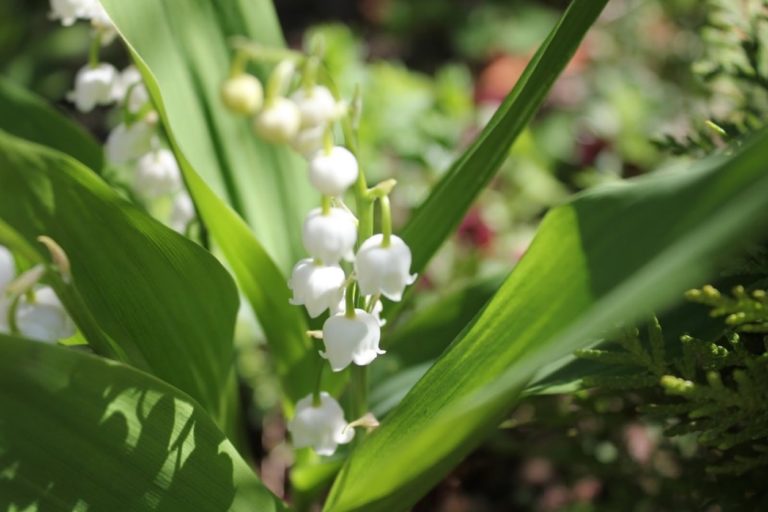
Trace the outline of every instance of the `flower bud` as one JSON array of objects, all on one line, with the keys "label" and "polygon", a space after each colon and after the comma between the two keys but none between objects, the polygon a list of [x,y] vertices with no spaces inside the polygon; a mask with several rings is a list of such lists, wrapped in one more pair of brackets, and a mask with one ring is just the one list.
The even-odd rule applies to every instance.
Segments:
[{"label": "flower bud", "polygon": [[341,371],[353,362],[357,365],[362,366],[370,364],[377,356],[384,353],[379,347],[381,331],[378,320],[372,315],[361,309],[355,309],[355,316],[351,318],[342,313],[333,316],[326,320],[323,327],[323,340],[325,347],[325,353],[321,352],[321,356],[329,360],[333,372]]},{"label": "flower bud", "polygon": [[323,86],[317,85],[312,87],[309,93],[305,88],[300,88],[294,92],[291,98],[298,108],[301,114],[301,126],[304,128],[321,126],[325,127],[328,123],[334,120],[338,110],[336,100],[328,89]]},{"label": "flower bud", "polygon": [[110,133],[106,141],[105,150],[108,161],[115,165],[123,165],[147,153],[151,148],[154,135],[154,127],[149,123],[142,121],[138,121],[129,125],[122,123],[116,126]]},{"label": "flower bud", "polygon": [[138,160],[134,180],[135,189],[146,198],[154,198],[171,193],[181,188],[182,183],[180,171],[173,153],[166,149],[157,149],[145,155]]},{"label": "flower bud", "polygon": [[294,447],[297,448],[312,447],[318,455],[331,456],[336,450],[338,445],[348,443],[354,438],[354,430],[348,427],[342,408],[335,399],[325,392],[320,392],[320,403],[315,407],[312,395],[306,396],[297,402],[295,415],[287,427],[291,435]]},{"label": "flower bud", "polygon": [[186,191],[182,191],[174,196],[171,214],[169,220],[169,224],[171,228],[180,233],[184,233],[186,230],[190,222],[195,218],[196,212],[193,201]]},{"label": "flower bud", "polygon": [[318,151],[322,149],[324,141],[325,127],[320,126],[301,129],[297,134],[290,142],[291,147],[306,158],[310,158]]},{"label": "flower bud", "polygon": [[237,76],[227,79],[223,84],[221,88],[221,97],[224,104],[231,112],[244,115],[251,115],[257,112],[261,107],[263,103],[263,88],[261,83],[255,76],[244,73]]},{"label": "flower bud", "polygon": [[311,256],[320,260],[325,264],[336,264],[343,258],[349,260],[353,258],[353,251],[357,238],[357,229],[356,220],[353,215],[342,208],[330,208],[328,213],[324,215],[321,208],[314,209],[308,214],[304,222],[302,236],[304,247]]},{"label": "flower bud", "polygon": [[335,146],[330,151],[320,150],[311,158],[309,166],[309,177],[312,184],[320,193],[330,196],[340,196],[355,182],[358,176],[358,165],[357,160],[353,154],[345,148],[340,146]]},{"label": "flower bud", "polygon": [[267,104],[254,120],[254,128],[258,135],[270,142],[278,144],[287,143],[297,135],[300,125],[300,112],[293,102],[285,98],[279,97]]},{"label": "flower bud", "polygon": [[16,314],[16,323],[22,336],[40,341],[53,342],[70,337],[76,333],[76,327],[56,295],[52,288],[46,286],[34,291],[34,299],[30,301],[26,296],[22,296]]},{"label": "flower bud", "polygon": [[304,305],[311,318],[316,318],[326,310],[334,308],[338,303],[343,293],[343,288],[346,277],[344,271],[337,265],[324,265],[315,263],[313,259],[308,258],[299,261],[294,267],[288,284],[293,293],[293,297],[289,302],[294,305]]},{"label": "flower bud", "polygon": [[89,112],[94,109],[97,105],[108,105],[114,101],[113,93],[113,89],[117,81],[118,74],[116,69],[110,64],[103,63],[92,67],[88,65],[80,69],[75,78],[75,89],[66,96],[68,100],[74,102],[77,109],[81,112]]},{"label": "flower bud", "polygon": [[355,268],[360,291],[364,295],[382,294],[393,301],[400,301],[405,288],[416,280],[416,274],[410,275],[410,269],[412,257],[409,248],[401,238],[391,235],[390,244],[386,247],[382,246],[383,235],[377,234],[365,241],[360,247],[355,258]]}]

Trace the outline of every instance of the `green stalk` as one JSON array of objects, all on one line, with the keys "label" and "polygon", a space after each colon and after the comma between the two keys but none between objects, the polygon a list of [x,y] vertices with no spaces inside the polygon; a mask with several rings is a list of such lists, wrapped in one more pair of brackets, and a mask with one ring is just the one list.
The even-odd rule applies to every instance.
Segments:
[{"label": "green stalk", "polygon": [[324,359],[320,359],[320,363],[317,377],[315,385],[313,392],[313,407],[319,407],[321,404],[321,395],[320,397],[322,383],[322,379],[323,369],[326,363]]},{"label": "green stalk", "polygon": [[381,218],[383,238],[382,241],[381,246],[385,248],[390,246],[391,242],[392,229],[391,210],[389,197],[385,195],[380,198]]},{"label": "green stalk", "polygon": [[345,316],[351,319],[355,318],[356,314],[355,309],[355,302],[354,297],[356,288],[355,286],[355,282],[351,281],[348,285],[346,289],[345,300]]},{"label": "green stalk", "polygon": [[[358,220],[358,233],[357,248],[373,234],[373,207],[374,199],[369,192],[363,167],[360,165],[357,179],[353,189]],[[351,417],[358,418],[368,412],[368,390],[367,367],[351,365],[351,374],[350,390],[351,400]],[[344,116],[341,120],[342,132],[347,147],[356,157],[358,154],[358,146],[353,127],[349,116]],[[321,68],[324,80],[337,101],[340,100],[340,94],[332,79],[325,68]],[[360,308],[365,308],[362,296],[354,298],[350,296],[353,287],[347,287],[348,299],[357,303]],[[355,439],[362,439],[361,435]]]},{"label": "green stalk", "polygon": [[331,200],[330,196],[324,195],[322,195],[321,200],[321,209],[322,215],[329,215],[331,210]]},{"label": "green stalk", "polygon": [[89,49],[89,57],[88,59],[89,67],[94,68],[98,66],[100,62],[100,57],[101,37],[101,33],[97,32],[91,42]]}]

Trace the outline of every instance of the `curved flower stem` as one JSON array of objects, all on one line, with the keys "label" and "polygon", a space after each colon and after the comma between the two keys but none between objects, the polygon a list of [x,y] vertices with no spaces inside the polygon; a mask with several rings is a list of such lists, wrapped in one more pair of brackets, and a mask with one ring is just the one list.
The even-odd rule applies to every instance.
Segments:
[{"label": "curved flower stem", "polygon": [[277,98],[283,96],[289,88],[295,69],[295,63],[290,60],[285,60],[278,63],[268,80],[266,90],[266,104],[273,104]]},{"label": "curved flower stem", "polygon": [[386,194],[380,198],[382,232],[383,236],[381,246],[385,248],[390,246],[391,242],[392,228],[390,201],[388,196]]},{"label": "curved flower stem", "polygon": [[307,94],[311,94],[316,83],[317,79],[317,74],[320,63],[319,57],[314,56],[308,56],[304,62],[301,86]]},{"label": "curved flower stem", "polygon": [[19,304],[21,299],[21,295],[17,295],[13,297],[13,298],[6,312],[6,321],[9,328],[10,334],[18,336],[20,334],[20,330],[18,326],[16,318]]},{"label": "curved flower stem", "polygon": [[241,36],[235,36],[230,39],[230,44],[236,51],[251,60],[268,63],[279,62],[285,60],[302,61],[305,57],[303,53],[285,48],[270,47],[259,44]]},{"label": "curved flower stem", "polygon": [[355,318],[356,315],[355,310],[355,302],[354,298],[355,290],[355,284],[352,280],[347,286],[346,290],[345,299],[345,316],[348,318]]},{"label": "curved flower stem", "polygon": [[323,149],[325,154],[331,154],[334,146],[334,139],[333,128],[332,123],[329,123],[324,132],[323,137]]},{"label": "curved flower stem", "polygon": [[101,35],[101,31],[97,31],[92,40],[89,49],[88,59],[88,63],[89,67],[94,68],[98,66],[100,62]]},{"label": "curved flower stem", "polygon": [[331,208],[331,197],[326,195],[322,195],[321,200],[321,211],[323,215],[327,215],[330,214]]},{"label": "curved flower stem", "polygon": [[318,408],[321,404],[321,395],[320,397],[322,382],[323,369],[326,363],[324,359],[320,359],[320,364],[319,366],[317,378],[313,392],[313,406]]}]

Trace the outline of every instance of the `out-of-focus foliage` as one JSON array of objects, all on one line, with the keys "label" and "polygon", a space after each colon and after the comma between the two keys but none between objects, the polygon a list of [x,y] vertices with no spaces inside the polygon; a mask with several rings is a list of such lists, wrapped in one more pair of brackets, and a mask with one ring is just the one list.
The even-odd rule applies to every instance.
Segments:
[{"label": "out-of-focus foliage", "polygon": [[726,0],[707,0],[707,24],[700,30],[705,49],[702,55],[694,65],[693,70],[703,83],[708,93],[707,117],[695,117],[691,120],[692,130],[681,139],[668,134],[655,142],[658,146],[675,154],[702,155],[736,143],[765,124],[764,120],[768,111],[768,3],[764,0],[751,0],[743,2],[733,2]]}]

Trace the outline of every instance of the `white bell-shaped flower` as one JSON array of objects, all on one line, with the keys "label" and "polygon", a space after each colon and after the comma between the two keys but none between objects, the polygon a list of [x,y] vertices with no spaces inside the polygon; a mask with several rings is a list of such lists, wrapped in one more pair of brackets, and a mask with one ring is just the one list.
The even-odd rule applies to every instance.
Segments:
[{"label": "white bell-shaped flower", "polygon": [[294,305],[304,305],[310,317],[316,318],[326,310],[334,309],[343,293],[343,288],[346,277],[344,271],[337,265],[324,265],[316,263],[313,259],[308,258],[299,261],[294,267],[288,284],[293,293],[293,297],[289,302]]},{"label": "white bell-shaped flower", "polygon": [[196,212],[193,201],[186,191],[180,191],[173,199],[172,209],[169,220],[169,224],[171,228],[180,233],[184,233],[186,230],[190,222],[195,218]]},{"label": "white bell-shaped flower", "polygon": [[16,312],[16,323],[21,335],[28,338],[41,341],[52,342],[70,337],[76,333],[76,327],[51,287],[44,286],[34,291],[34,296],[31,301],[26,295],[22,297]]},{"label": "white bell-shaped flower", "polygon": [[0,244],[0,332],[8,332],[9,330],[7,323],[7,309],[9,306],[9,298],[6,293],[7,288],[15,278],[16,272],[14,259],[12,253],[5,247]]},{"label": "white bell-shaped flower", "polygon": [[335,146],[328,151],[321,149],[310,159],[309,168],[309,176],[311,184],[322,194],[330,196],[341,196],[356,180],[359,172],[357,159],[349,150],[340,146]]},{"label": "white bell-shaped flower", "polygon": [[403,240],[396,236],[392,235],[388,247],[383,247],[383,234],[377,234],[365,241],[359,248],[355,258],[355,269],[361,293],[365,295],[381,294],[393,301],[400,301],[405,288],[416,280],[416,274],[410,274],[412,257],[410,249]]},{"label": "white bell-shaped flower", "polygon": [[90,3],[92,4],[86,17],[91,20],[91,24],[98,33],[102,45],[108,45],[114,40],[117,35],[117,31],[115,26],[105,9],[99,0],[95,0]]},{"label": "white bell-shaped flower", "polygon": [[57,19],[61,21],[62,25],[67,26],[71,26],[78,19],[89,19],[93,10],[93,5],[98,2],[95,0],[51,0],[50,3],[51,10],[49,16],[52,19]]},{"label": "white bell-shaped flower", "polygon": [[128,125],[122,123],[116,126],[110,133],[107,139],[105,148],[107,159],[110,163],[117,165],[123,165],[147,153],[151,149],[155,131],[154,126],[147,122],[141,120]]},{"label": "white bell-shaped flower", "polygon": [[290,144],[292,148],[306,158],[310,158],[323,147],[324,141],[325,127],[321,126],[315,126],[302,129],[298,133],[291,141]]},{"label": "white bell-shaped flower", "polygon": [[320,392],[320,404],[315,406],[312,394],[297,401],[295,414],[293,418],[288,424],[287,428],[291,435],[292,441],[295,448],[312,447],[318,455],[331,456],[336,450],[338,445],[349,443],[354,437],[354,429],[350,427],[344,418],[344,411],[335,399],[325,392]]},{"label": "white bell-shaped flower", "polygon": [[118,78],[118,72],[111,64],[103,63],[95,66],[85,65],[77,74],[75,80],[75,89],[66,96],[68,100],[74,102],[77,109],[81,112],[89,112],[94,109],[97,105],[106,105],[111,104],[114,100],[114,95],[113,90]]},{"label": "white bell-shaped flower", "polygon": [[126,107],[130,113],[136,113],[150,101],[149,93],[144,84],[140,73],[136,67],[131,65],[125,68],[120,74],[113,89],[113,97],[116,102],[121,103],[125,103]]},{"label": "white bell-shaped flower", "polygon": [[353,256],[353,251],[357,238],[357,222],[352,214],[341,208],[332,207],[326,215],[320,208],[314,209],[308,214],[304,222],[302,236],[304,247],[310,255],[326,264],[336,264],[343,258],[351,260]]},{"label": "white bell-shaped flower", "polygon": [[370,364],[378,355],[386,353],[379,348],[381,332],[378,320],[372,315],[361,309],[355,309],[355,316],[351,318],[342,313],[333,316],[326,320],[323,327],[323,340],[325,347],[325,352],[321,352],[321,356],[329,360],[332,370],[336,372],[343,370],[353,362],[357,365],[362,366]]},{"label": "white bell-shaped flower", "polygon": [[294,92],[291,98],[298,108],[301,114],[301,126],[304,128],[311,127],[324,126],[333,121],[338,111],[337,102],[328,88],[320,85],[315,85],[308,91],[303,87]]},{"label": "white bell-shaped flower", "polygon": [[224,82],[221,88],[221,97],[224,104],[229,110],[235,113],[245,115],[251,115],[257,112],[261,107],[263,103],[263,88],[261,83],[255,76],[245,73],[232,77]]},{"label": "white bell-shaped flower", "polygon": [[136,84],[142,82],[142,78],[138,69],[135,66],[131,65],[123,69],[119,74],[113,88],[113,97],[116,102],[123,102],[129,89]]},{"label": "white bell-shaped flower", "polygon": [[146,198],[154,198],[172,193],[180,189],[182,184],[181,173],[177,162],[172,152],[167,149],[162,148],[151,151],[138,160],[134,177],[134,184],[137,191]]},{"label": "white bell-shaped flower", "polygon": [[4,246],[0,245],[0,301],[5,293],[5,289],[13,280],[16,274],[15,263],[12,253]]},{"label": "white bell-shaped flower", "polygon": [[287,143],[296,136],[300,128],[301,116],[299,110],[293,102],[285,98],[278,97],[264,107],[254,120],[254,128],[258,135],[270,142],[278,144]]}]

